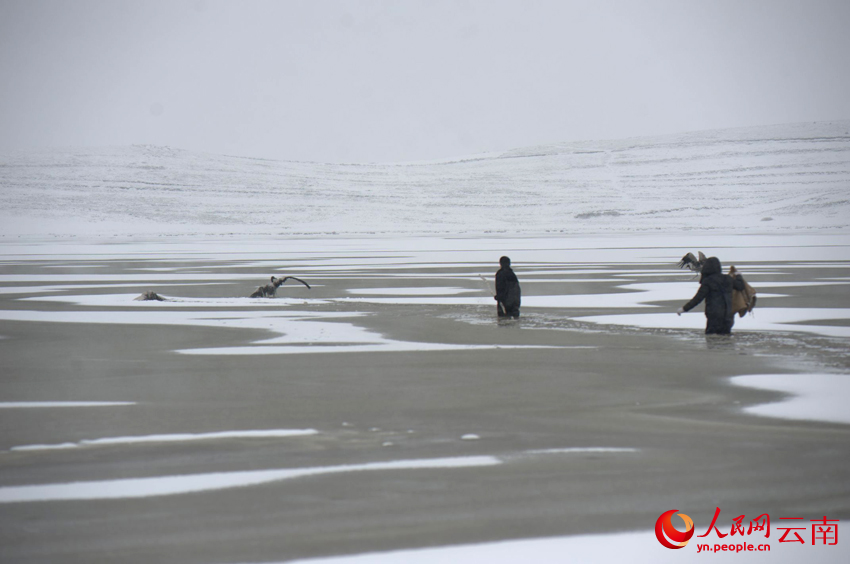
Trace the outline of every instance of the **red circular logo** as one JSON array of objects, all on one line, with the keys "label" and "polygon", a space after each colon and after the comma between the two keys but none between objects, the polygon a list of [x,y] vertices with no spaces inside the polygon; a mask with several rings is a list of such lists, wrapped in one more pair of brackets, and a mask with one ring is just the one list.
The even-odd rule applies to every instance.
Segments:
[{"label": "red circular logo", "polygon": [[680,513],[676,514],[685,522],[685,531],[681,532],[674,527],[671,522],[672,515],[679,511],[675,509],[664,512],[658,519],[655,526],[655,533],[658,540],[663,546],[672,549],[680,549],[687,545],[694,533],[694,525],[692,519],[687,515]]}]

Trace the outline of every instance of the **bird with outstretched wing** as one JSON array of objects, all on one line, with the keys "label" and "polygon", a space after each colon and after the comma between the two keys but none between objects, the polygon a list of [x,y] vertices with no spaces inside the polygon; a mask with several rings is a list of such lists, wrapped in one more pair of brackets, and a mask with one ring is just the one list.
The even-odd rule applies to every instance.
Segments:
[{"label": "bird with outstretched wing", "polygon": [[264,286],[260,286],[251,294],[250,298],[259,298],[263,297],[270,298],[274,298],[278,287],[285,283],[287,280],[292,279],[297,281],[304,285],[309,289],[310,285],[306,282],[294,276],[287,276],[281,279],[271,276],[270,283]]},{"label": "bird with outstretched wing", "polygon": [[693,253],[689,252],[681,258],[677,266],[682,269],[686,268],[695,273],[699,273],[707,260],[704,254],[700,251],[698,254],[698,258],[693,255]]}]

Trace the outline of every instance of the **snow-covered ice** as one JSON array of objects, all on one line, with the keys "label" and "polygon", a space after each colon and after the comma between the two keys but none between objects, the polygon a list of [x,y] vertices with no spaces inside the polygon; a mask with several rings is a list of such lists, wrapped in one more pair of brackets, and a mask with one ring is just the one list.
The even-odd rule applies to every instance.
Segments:
[{"label": "snow-covered ice", "polygon": [[338,466],[209,473],[147,478],[124,479],[0,487],[0,504],[13,503],[53,501],[139,498],[169,495],[175,495],[256,485],[307,476],[337,473],[412,469],[469,468],[502,464],[499,459],[491,456],[470,456],[466,457],[403,460]]},{"label": "snow-covered ice", "polygon": [[314,429],[270,429],[264,430],[225,431],[202,433],[181,433],[116,437],[105,437],[94,439],[85,439],[75,442],[68,442],[56,444],[30,445],[21,445],[13,447],[9,450],[25,451],[64,449],[85,446],[114,446],[155,443],[191,442],[198,441],[232,439],[259,439],[291,437],[314,435],[319,432]]},{"label": "snow-covered ice", "polygon": [[850,375],[830,373],[805,373],[801,374],[766,374],[738,376],[731,378],[731,382],[736,385],[788,393],[791,397],[781,401],[747,407],[744,411],[757,415],[782,418],[832,422],[850,424],[850,410],[847,405],[850,400]]},{"label": "snow-covered ice", "polygon": [[[503,457],[480,455],[438,458],[409,459],[359,464],[350,464],[337,466],[208,473],[146,478],[124,479],[0,487],[0,504],[9,503],[103,499],[121,499],[183,494],[257,485],[300,477],[354,472],[399,470],[472,468],[501,465],[519,459],[509,455]],[[525,451],[524,455],[558,454],[567,452],[592,454],[633,452],[637,449],[597,447],[583,447],[571,449],[553,449],[534,451]],[[460,438],[464,440],[479,440],[479,435],[467,434]],[[239,437],[240,433],[228,433],[228,437]],[[291,431],[287,436],[300,433]],[[381,446],[393,446],[384,442]],[[118,438],[118,442],[128,442]]]},{"label": "snow-covered ice", "polygon": [[136,402],[119,401],[115,402],[93,401],[21,401],[19,402],[0,402],[0,409],[31,409],[54,408],[85,407],[103,407],[126,406],[135,405]]}]

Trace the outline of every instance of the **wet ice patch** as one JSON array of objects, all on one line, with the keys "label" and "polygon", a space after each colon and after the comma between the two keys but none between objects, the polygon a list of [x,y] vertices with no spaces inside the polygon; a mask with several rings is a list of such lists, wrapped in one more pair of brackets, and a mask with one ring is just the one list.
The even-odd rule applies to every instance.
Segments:
[{"label": "wet ice patch", "polygon": [[[513,540],[485,543],[445,546],[305,559],[290,561],[290,564],[431,564],[454,563],[487,564],[515,564],[521,562],[532,562],[536,564],[562,564],[567,561],[578,562],[608,562],[603,555],[609,554],[618,556],[610,562],[622,560],[623,554],[630,554],[630,561],[635,561],[631,556],[638,546],[652,549],[650,539],[660,546],[650,530],[645,533],[626,533],[622,534]],[[652,560],[646,562],[657,561],[657,553]]]},{"label": "wet ice patch", "polygon": [[501,464],[500,459],[490,456],[403,460],[338,466],[209,473],[146,478],[78,482],[0,487],[0,503],[38,502],[49,501],[142,498],[218,490],[264,484],[301,477],[352,472],[417,469],[446,469],[491,466]]},{"label": "wet ice patch", "polygon": [[747,407],[743,411],[757,415],[782,418],[832,422],[850,424],[850,375],[844,374],[778,374],[738,376],[730,379],[735,385],[794,394],[790,398],[777,402]]},{"label": "wet ice patch", "polygon": [[545,346],[523,345],[475,345],[394,341],[387,340],[381,343],[356,345],[338,344],[330,344],[326,345],[318,344],[302,345],[225,347],[190,349],[181,349],[174,352],[190,355],[271,355],[294,354],[345,353],[394,352],[460,351],[506,349],[580,348],[584,347]]},{"label": "wet ice patch", "polygon": [[[800,551],[781,545],[773,538],[735,540],[723,542],[714,537],[707,552],[697,548],[706,539],[694,539],[671,557],[669,550],[661,545],[652,530],[635,532],[525,539],[421,548],[293,560],[287,560],[288,564],[439,564],[452,563],[475,564],[514,564],[524,562],[539,564],[562,564],[569,562],[596,564],[623,562],[638,564],[655,564],[661,562],[674,562],[678,564],[702,563],[706,561],[726,563],[743,562],[765,564],[796,564],[801,561],[801,551],[805,549],[808,559],[824,564],[844,564],[850,556],[850,544],[808,546]],[[771,551],[739,553],[735,550],[713,553],[714,544],[733,544],[770,544]],[[718,525],[722,530],[731,530],[731,525]],[[273,562],[261,564],[283,564]]]},{"label": "wet ice patch", "polygon": [[[539,308],[632,308],[656,307],[640,303],[633,293],[606,293],[601,294],[530,296],[522,296],[522,307]],[[392,305],[427,305],[496,306],[491,295],[476,297],[372,297],[342,298],[334,301]]]},{"label": "wet ice patch", "polygon": [[[737,317],[733,331],[759,331],[802,332],[831,337],[850,337],[850,326],[832,325],[818,325],[816,321],[850,321],[850,308],[771,308],[754,309],[754,313],[742,318]],[[574,320],[596,324],[629,326],[648,328],[705,330],[705,317],[702,311],[693,310],[680,316],[673,313],[631,314],[576,317]]]},{"label": "wet ice patch", "polygon": [[95,439],[85,439],[75,443],[69,442],[58,444],[34,445],[24,445],[13,447],[9,450],[18,451],[48,450],[74,448],[84,446],[115,446],[148,443],[186,442],[231,439],[281,438],[286,437],[314,435],[319,433],[314,429],[274,429],[268,430],[229,431],[191,434],[186,433],[180,434],[164,434],[140,436],[110,437]]},{"label": "wet ice patch", "polygon": [[[616,288],[623,291],[587,294],[536,295],[522,296],[522,306],[532,308],[551,308],[578,309],[582,308],[601,309],[655,308],[660,306],[649,303],[678,300],[683,302],[693,297],[699,286],[689,282],[667,282],[617,285]],[[472,306],[495,305],[491,295],[474,297],[429,296],[403,297],[355,297],[341,298],[333,301],[379,304],[406,305],[461,305]],[[779,297],[779,294],[758,293],[759,298]],[[569,283],[569,280],[562,280],[561,283]]]}]

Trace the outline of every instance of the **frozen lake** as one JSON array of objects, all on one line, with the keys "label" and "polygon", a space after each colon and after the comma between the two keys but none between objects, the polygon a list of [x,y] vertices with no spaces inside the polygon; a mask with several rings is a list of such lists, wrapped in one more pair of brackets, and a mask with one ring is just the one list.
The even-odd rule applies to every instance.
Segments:
[{"label": "frozen lake", "polygon": [[[0,556],[4,561],[273,562],[344,555],[328,562],[493,561],[493,554],[534,554],[537,561],[554,561],[565,551],[591,554],[596,541],[607,546],[599,562],[636,542],[657,560],[669,557],[651,531],[659,514],[676,506],[692,517],[701,535],[719,506],[727,523],[736,515],[841,519],[846,516],[850,427],[822,405],[847,403],[850,243],[844,235],[642,236],[426,237],[422,236],[120,241],[8,241],[0,247],[0,430]],[[674,310],[697,291],[696,279],[674,265],[685,252],[699,250],[736,266],[760,293],[756,314],[737,320],[733,338],[705,338],[702,308],[678,318]],[[518,322],[496,323],[494,303],[480,275],[491,280],[500,254],[510,255],[523,288],[523,316]],[[271,276],[297,275],[313,287],[284,284],[273,301],[245,297]],[[775,542],[769,561],[792,561],[800,555]],[[169,299],[163,303],[132,300],[149,289]],[[695,540],[675,556],[699,558]],[[847,559],[841,544],[826,559]]]}]

